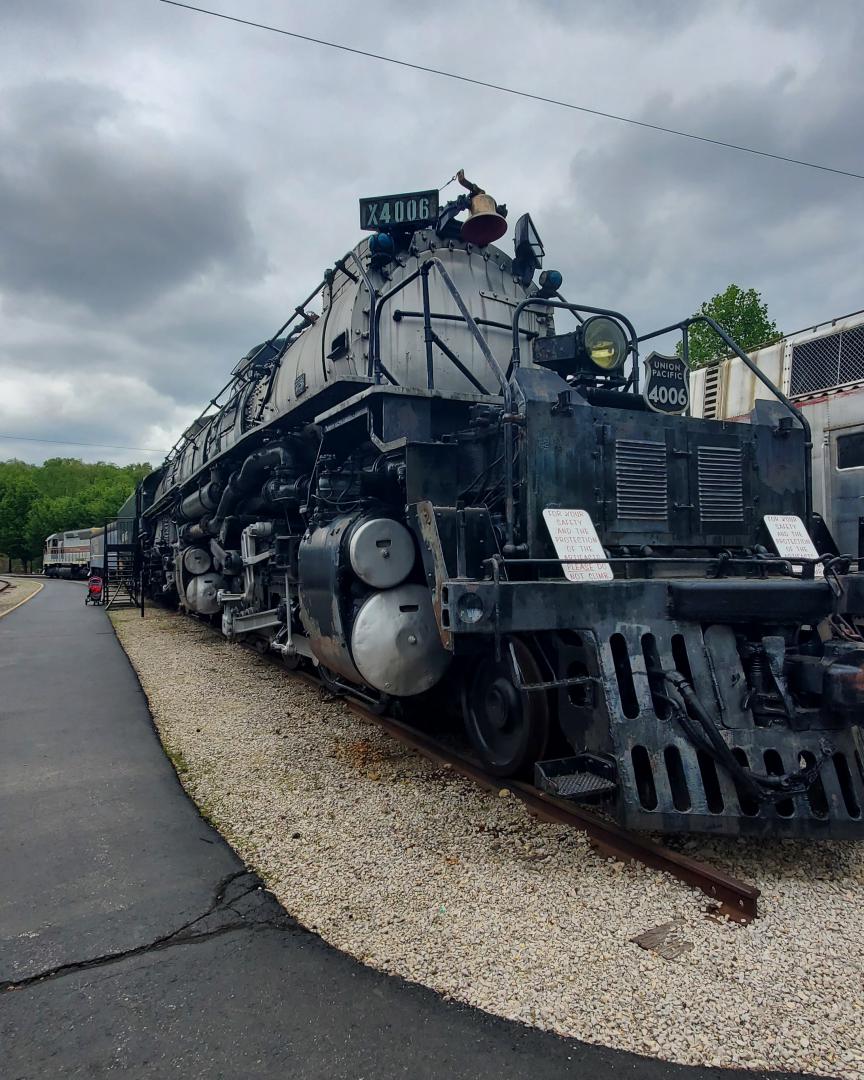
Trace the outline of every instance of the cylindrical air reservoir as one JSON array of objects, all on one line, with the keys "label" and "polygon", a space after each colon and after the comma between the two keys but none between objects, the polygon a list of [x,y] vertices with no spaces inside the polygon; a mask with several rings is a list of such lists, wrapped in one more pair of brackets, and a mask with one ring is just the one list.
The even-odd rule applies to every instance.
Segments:
[{"label": "cylindrical air reservoir", "polygon": [[225,587],[223,578],[219,575],[214,573],[206,573],[192,578],[187,585],[185,594],[187,606],[190,610],[200,614],[215,614],[221,609],[216,597],[219,590]]},{"label": "cylindrical air reservoir", "polygon": [[448,667],[451,657],[441,642],[428,587],[408,584],[372,594],[363,604],[358,613],[352,629],[351,648],[354,663],[366,682],[380,691],[396,696],[411,696],[424,692],[437,683]]},{"label": "cylindrical air reservoir", "polygon": [[415,559],[415,548],[412,536],[408,529],[398,521],[388,518],[378,517],[361,521],[352,531],[349,542],[349,558],[354,573],[366,584],[379,589],[391,588],[401,583],[412,570]]},{"label": "cylindrical air reservoir", "polygon": [[197,575],[205,573],[212,568],[212,559],[210,553],[205,549],[198,547],[190,547],[185,550],[183,554],[183,561],[184,569],[189,573],[193,575]]}]

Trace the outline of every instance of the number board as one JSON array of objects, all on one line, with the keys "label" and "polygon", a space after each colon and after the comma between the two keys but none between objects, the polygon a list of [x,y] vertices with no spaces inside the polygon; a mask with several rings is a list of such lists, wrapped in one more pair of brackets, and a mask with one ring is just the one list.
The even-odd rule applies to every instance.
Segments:
[{"label": "number board", "polygon": [[433,189],[425,191],[360,199],[360,220],[362,229],[373,231],[385,231],[395,228],[417,227],[435,221],[438,216],[438,191]]},{"label": "number board", "polygon": [[654,411],[667,414],[680,414],[686,410],[689,404],[689,372],[682,358],[675,356],[669,357],[653,352],[645,359],[645,384],[643,390],[643,397],[649,407]]},{"label": "number board", "polygon": [[[592,520],[587,511],[576,509],[546,508],[542,513],[558,558],[562,560],[574,559],[605,560],[606,556]],[[607,561],[566,564],[562,566],[565,576],[571,581],[604,581],[613,579],[613,572]]]}]

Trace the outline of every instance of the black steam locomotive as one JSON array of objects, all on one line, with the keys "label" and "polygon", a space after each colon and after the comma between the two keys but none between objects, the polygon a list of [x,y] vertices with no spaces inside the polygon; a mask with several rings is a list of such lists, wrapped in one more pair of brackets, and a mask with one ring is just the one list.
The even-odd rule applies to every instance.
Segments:
[{"label": "black steam locomotive", "polygon": [[[749,423],[707,421],[687,416],[687,320],[640,338],[625,315],[564,300],[560,273],[541,269],[544,247],[528,214],[516,222],[513,259],[493,244],[507,231],[506,209],[460,174],[467,193],[440,208],[435,190],[361,200],[361,225],[370,235],[333,265],[278,333],[239,361],[217,407],[201,416],[139,491],[144,577],[149,594],[221,622],[223,633],[280,653],[288,665],[311,664],[329,686],[379,705],[439,693],[458,701],[472,746],[487,769],[501,776],[532,773],[541,786],[564,797],[601,801],[624,825],[655,830],[835,837],[860,835],[864,787],[860,720],[864,694],[864,645],[855,619],[864,613],[864,585],[811,511],[807,423],[780,393],[756,406]],[[681,335],[683,357],[652,354],[640,362],[642,343],[673,330]],[[573,328],[556,333],[555,314],[569,318]]]}]

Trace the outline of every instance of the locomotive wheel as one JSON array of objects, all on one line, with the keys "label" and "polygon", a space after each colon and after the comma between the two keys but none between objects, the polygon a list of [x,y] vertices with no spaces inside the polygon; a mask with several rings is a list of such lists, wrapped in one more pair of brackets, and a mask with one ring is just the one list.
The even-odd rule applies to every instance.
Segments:
[{"label": "locomotive wheel", "polygon": [[510,648],[512,644],[524,683],[542,682],[542,677],[535,659],[526,645],[516,637],[502,640],[501,660],[497,662],[491,653],[481,659],[463,687],[462,701],[465,726],[468,737],[486,769],[497,776],[511,776],[530,770],[534,762],[542,758],[548,739],[550,726],[548,704],[545,692],[521,692],[515,684],[512,658]]}]

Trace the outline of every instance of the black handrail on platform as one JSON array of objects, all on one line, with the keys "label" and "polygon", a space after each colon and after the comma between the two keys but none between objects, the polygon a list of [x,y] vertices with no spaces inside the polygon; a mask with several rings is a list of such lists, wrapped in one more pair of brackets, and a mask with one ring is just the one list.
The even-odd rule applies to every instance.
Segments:
[{"label": "black handrail on platform", "polygon": [[512,323],[512,345],[511,370],[519,369],[521,361],[521,349],[519,339],[520,330],[519,325],[522,313],[525,309],[534,304],[541,304],[545,306],[567,309],[579,320],[579,312],[608,317],[624,324],[630,334],[629,349],[633,356],[631,380],[634,392],[638,392],[639,384],[638,359],[639,361],[638,344],[641,339],[637,337],[634,326],[626,316],[619,312],[609,309],[596,308],[568,302],[561,299],[555,299],[537,296],[531,296],[519,303],[515,310]]}]

